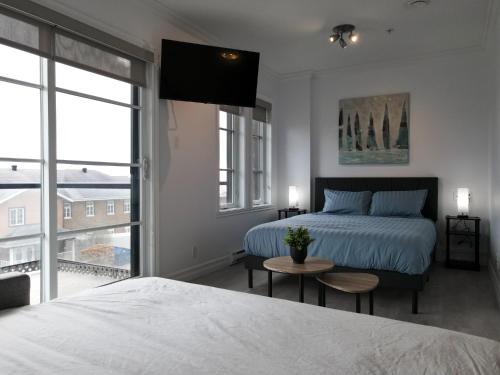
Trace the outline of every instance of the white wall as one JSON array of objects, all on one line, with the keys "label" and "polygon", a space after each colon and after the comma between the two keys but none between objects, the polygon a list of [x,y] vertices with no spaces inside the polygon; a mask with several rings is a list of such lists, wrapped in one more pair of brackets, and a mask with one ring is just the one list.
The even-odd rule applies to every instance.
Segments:
[{"label": "white wall", "polygon": [[490,139],[491,151],[491,253],[492,255],[490,265],[493,280],[496,287],[497,297],[500,305],[500,172],[499,168],[500,162],[500,71],[500,14],[497,18],[493,38],[491,42],[491,59],[493,67],[492,84],[493,82],[493,99],[492,103],[493,113],[493,119]]},{"label": "white wall", "polygon": [[311,74],[304,74],[297,77],[281,81],[278,95],[280,108],[287,108],[279,113],[278,140],[278,179],[280,188],[278,196],[278,204],[282,207],[288,207],[288,186],[292,185],[297,187],[299,194],[299,207],[310,209],[310,154],[311,100]]},{"label": "white wall", "polygon": [[[302,160],[303,164],[311,166],[311,178],[325,177],[430,176],[439,177],[439,216],[456,213],[456,204],[453,199],[453,191],[458,187],[469,187],[472,193],[471,214],[481,216],[484,238],[482,251],[487,251],[488,243],[489,200],[488,143],[489,115],[487,83],[489,78],[486,70],[481,68],[486,58],[484,51],[471,52],[390,64],[358,67],[314,74],[312,80],[310,107],[312,119],[311,126],[310,161]],[[410,92],[410,164],[401,166],[341,166],[338,162],[338,100],[345,98],[395,93]],[[280,95],[280,109],[286,112],[290,109],[293,114],[300,113],[306,117],[309,105],[306,99],[301,107],[294,97],[287,103],[287,96]],[[288,179],[301,178],[293,165],[282,164],[280,159],[279,169],[286,168],[279,175],[287,175]],[[295,133],[300,136],[309,129],[298,131],[284,122],[279,123],[281,133]],[[298,145],[293,143],[279,149],[280,154],[292,153]],[[285,194],[286,187],[280,184],[278,193]],[[280,89],[280,93],[288,90],[286,81]],[[293,134],[287,134],[287,139],[295,138]],[[299,143],[304,145],[308,141],[303,139]],[[286,114],[279,114],[282,120]]]},{"label": "white wall", "polygon": [[[190,103],[156,101],[159,113],[158,129],[159,135],[159,225],[159,272],[161,276],[173,275],[180,278],[192,277],[215,266],[226,263],[231,253],[241,249],[244,234],[250,227],[276,217],[275,209],[221,218],[217,217],[217,188],[218,160],[215,106]],[[190,26],[170,15],[161,7],[150,1],[118,0],[64,0],[38,0],[38,2],[129,41],[153,50],[158,60],[162,37],[186,41],[201,42],[196,31],[191,31]],[[272,102],[276,109],[275,97],[277,92],[276,77],[261,68],[258,87],[259,97]],[[193,258],[193,246],[197,247],[197,256]],[[276,147],[272,147],[275,161],[277,153]],[[277,184],[275,177],[273,183],[275,193]],[[279,117],[274,113],[274,120]]]}]

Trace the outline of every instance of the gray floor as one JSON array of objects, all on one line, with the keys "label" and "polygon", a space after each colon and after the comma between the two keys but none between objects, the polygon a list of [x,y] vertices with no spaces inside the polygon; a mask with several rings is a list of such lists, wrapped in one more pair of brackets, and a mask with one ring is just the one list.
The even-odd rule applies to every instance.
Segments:
[{"label": "gray floor", "polygon": [[[376,290],[375,295],[374,315],[411,322],[445,328],[494,339],[500,342],[500,314],[488,270],[484,268],[479,272],[448,269],[436,263],[424,291],[420,295],[418,315],[411,314],[411,293],[392,290]],[[247,285],[247,273],[242,264],[237,264],[198,279],[192,282],[216,287],[262,295],[267,295],[267,274],[262,271],[254,271],[254,287],[251,291]],[[296,301],[298,297],[298,280],[291,276],[275,274],[273,278],[273,297]],[[327,289],[327,308],[333,308],[350,311],[355,311],[355,296]],[[317,304],[317,289],[313,280],[306,280],[305,291],[305,303]],[[368,305],[367,295],[362,298],[362,311],[367,313]]]}]

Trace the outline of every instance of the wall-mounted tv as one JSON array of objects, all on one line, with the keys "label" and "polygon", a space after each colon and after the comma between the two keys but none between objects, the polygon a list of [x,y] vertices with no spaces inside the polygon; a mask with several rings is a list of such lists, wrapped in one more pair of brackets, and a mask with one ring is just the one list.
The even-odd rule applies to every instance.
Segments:
[{"label": "wall-mounted tv", "polygon": [[160,99],[166,99],[248,107],[255,107],[259,61],[260,53],[195,44],[163,39],[162,46],[160,90]]}]

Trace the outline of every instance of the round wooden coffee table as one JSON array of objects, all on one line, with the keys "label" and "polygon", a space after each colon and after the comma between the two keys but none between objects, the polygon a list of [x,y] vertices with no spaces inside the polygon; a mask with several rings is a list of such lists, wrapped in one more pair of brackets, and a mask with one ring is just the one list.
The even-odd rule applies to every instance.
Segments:
[{"label": "round wooden coffee table", "polygon": [[325,307],[326,301],[325,286],[327,286],[337,290],[356,295],[356,312],[360,314],[361,308],[361,293],[369,293],[369,314],[373,316],[373,290],[379,285],[379,278],[375,275],[367,273],[338,272],[319,276],[317,278],[320,284],[318,305]]},{"label": "round wooden coffee table", "polygon": [[299,275],[299,302],[304,302],[304,275],[308,274],[317,275],[332,270],[334,266],[334,263],[328,260],[317,257],[307,257],[303,264],[295,264],[290,256],[284,256],[267,259],[263,262],[263,266],[268,272],[268,296],[272,298],[272,273],[275,272],[294,275]]}]

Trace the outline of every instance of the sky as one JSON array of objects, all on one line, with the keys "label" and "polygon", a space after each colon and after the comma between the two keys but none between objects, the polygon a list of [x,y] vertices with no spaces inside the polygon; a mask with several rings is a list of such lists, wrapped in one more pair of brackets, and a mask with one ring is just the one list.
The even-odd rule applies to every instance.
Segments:
[{"label": "sky", "polygon": [[[57,159],[130,163],[130,151],[131,141],[130,126],[131,110],[126,107],[96,101],[58,92],[56,97],[57,129]],[[41,121],[40,90],[0,81],[0,157],[11,158],[41,158]],[[131,88],[130,84],[61,64],[56,63],[56,87],[98,96],[127,104],[131,103]],[[24,81],[36,84],[40,84],[40,57],[0,44],[0,76]],[[91,169],[97,169],[112,175],[129,175],[129,168],[87,166]],[[61,168],[82,168],[83,166],[60,165]],[[18,163],[19,168],[28,167],[32,168],[37,166]],[[9,166],[13,163],[0,163],[0,167]]]}]

